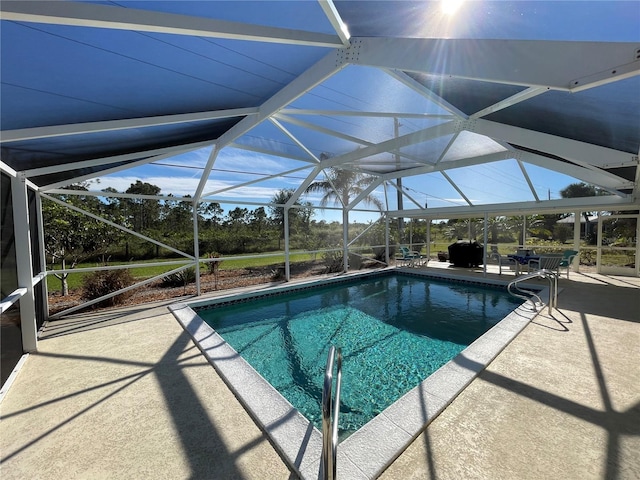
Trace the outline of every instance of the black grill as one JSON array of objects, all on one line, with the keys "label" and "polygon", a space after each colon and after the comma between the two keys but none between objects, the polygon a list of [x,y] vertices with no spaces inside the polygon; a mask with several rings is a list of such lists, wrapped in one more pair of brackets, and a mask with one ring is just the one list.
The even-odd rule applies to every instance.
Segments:
[{"label": "black grill", "polygon": [[474,241],[459,240],[448,247],[449,256],[449,260],[454,266],[463,267],[477,267],[483,263],[483,246]]}]

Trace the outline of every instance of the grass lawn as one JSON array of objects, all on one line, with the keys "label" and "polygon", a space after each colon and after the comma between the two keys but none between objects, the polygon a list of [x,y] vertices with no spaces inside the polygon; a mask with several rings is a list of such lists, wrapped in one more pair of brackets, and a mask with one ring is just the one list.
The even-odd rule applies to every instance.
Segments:
[{"label": "grass lawn", "polygon": [[[244,258],[250,255],[229,257],[223,259],[220,265],[221,270],[239,269],[251,267],[260,267],[280,263],[284,263],[284,253],[278,252],[272,256],[260,258]],[[132,276],[138,281],[154,277],[170,271],[179,267],[179,265],[169,265],[165,266],[159,265],[160,266],[139,267],[130,269]],[[84,281],[84,277],[91,274],[90,272],[70,273],[67,280],[70,291],[82,287]],[[320,258],[320,256],[304,252],[294,252],[290,254],[290,261],[293,263],[313,260],[315,258]],[[47,287],[49,292],[61,291],[61,281],[51,274],[47,276]],[[92,263],[81,263],[76,268],[89,268],[102,266],[94,262]],[[108,266],[123,265],[129,264],[126,262],[110,262]],[[163,260],[146,260],[135,263],[156,263]],[[201,262],[201,272],[207,272],[207,265]],[[166,259],[166,261],[182,259],[175,259]]]},{"label": "grass lawn", "polygon": [[[243,255],[224,257],[220,265],[221,270],[239,269],[265,266],[284,263],[284,252],[274,252],[269,256],[257,258],[253,255]],[[179,267],[178,265],[171,265],[161,266],[138,267],[130,270],[134,278],[139,281],[159,275]],[[313,254],[303,251],[290,253],[290,259],[292,263],[321,259],[321,254]],[[90,272],[70,274],[67,281],[71,290],[82,287],[85,276],[90,274]],[[450,240],[431,244],[430,253],[432,258],[436,257],[439,251],[448,252],[448,246],[454,242]],[[61,291],[61,281],[52,275],[47,275],[47,287],[50,292]],[[500,254],[504,255],[515,252],[518,244],[512,243],[502,243],[497,246]],[[90,268],[100,266],[96,262],[79,264],[77,268]],[[565,249],[572,247],[568,245],[554,247],[559,254]],[[206,264],[201,263],[201,272],[206,273],[208,269]],[[147,260],[136,263],[157,263],[159,260]],[[112,262],[108,265],[124,265],[128,262]],[[420,251],[426,254],[426,247],[422,245]],[[176,258],[172,259],[165,259],[166,261],[182,259]],[[414,245],[414,249],[418,250],[418,245]]]}]

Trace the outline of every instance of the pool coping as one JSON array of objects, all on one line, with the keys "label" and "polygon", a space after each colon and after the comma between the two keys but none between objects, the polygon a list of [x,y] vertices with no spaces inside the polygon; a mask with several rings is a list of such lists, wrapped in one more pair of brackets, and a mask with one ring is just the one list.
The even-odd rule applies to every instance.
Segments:
[{"label": "pool coping", "polygon": [[[438,273],[395,268],[371,273],[346,275],[330,279],[314,280],[265,288],[260,290],[171,305],[169,309],[258,425],[263,429],[278,452],[302,479],[319,479],[322,436],[318,430],[228,344],[214,329],[204,322],[193,309],[204,305],[223,304],[259,296],[280,294],[285,292],[374,276],[400,273],[423,277],[481,285],[506,286],[508,281],[463,277]],[[337,449],[337,476],[342,479],[364,480],[378,477],[413,441],[527,325],[542,310],[541,306],[535,311],[522,304],[447,363],[342,442]],[[535,286],[541,298],[548,298],[548,287]]]}]

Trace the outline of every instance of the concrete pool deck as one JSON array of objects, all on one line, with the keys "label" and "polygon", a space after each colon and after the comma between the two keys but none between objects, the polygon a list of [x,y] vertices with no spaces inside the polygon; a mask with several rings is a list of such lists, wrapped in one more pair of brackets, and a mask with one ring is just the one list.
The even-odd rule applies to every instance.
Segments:
[{"label": "concrete pool deck", "polygon": [[[75,315],[48,324],[42,334],[38,353],[29,356],[0,406],[0,475],[3,479],[34,478],[156,478],[233,479],[296,478],[170,312],[165,303]],[[640,279],[573,273],[570,280],[562,279],[558,310],[550,317],[546,309],[422,432],[379,478],[488,478],[628,479],[640,477],[640,319]],[[451,273],[474,274],[468,270],[446,269]]]}]

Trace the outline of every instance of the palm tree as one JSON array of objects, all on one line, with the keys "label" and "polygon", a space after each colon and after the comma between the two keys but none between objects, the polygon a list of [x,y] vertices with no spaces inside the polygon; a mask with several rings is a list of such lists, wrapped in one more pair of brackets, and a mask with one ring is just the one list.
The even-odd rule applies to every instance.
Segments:
[{"label": "palm tree", "polygon": [[[336,167],[331,167],[325,172],[326,179],[321,181],[317,181],[310,184],[305,191],[307,193],[312,193],[316,192],[323,193],[320,204],[323,208],[330,203],[337,205],[341,204],[345,207],[350,204],[351,199],[356,197],[369,187],[375,179],[375,177],[350,170],[340,169]],[[373,195],[369,194],[363,198],[363,202],[370,204],[382,211],[383,207],[382,201]]]},{"label": "palm tree", "polygon": [[[346,207],[350,204],[352,198],[356,198],[366,190],[374,181],[375,177],[352,171],[335,167],[330,167],[325,173],[325,180],[311,183],[305,190],[306,193],[319,192],[324,193],[320,201],[320,206],[325,207],[331,202],[335,205],[342,205],[343,221],[343,266],[345,273],[348,269],[348,248],[347,243],[348,217],[349,213]],[[363,202],[374,205],[381,211],[383,210],[383,203],[375,196],[368,194],[362,200]]]},{"label": "palm tree", "polygon": [[526,233],[535,233],[540,227],[544,225],[544,221],[541,215],[532,215],[530,216],[518,216],[508,217],[506,223],[510,232],[518,235],[518,244],[524,247],[524,241],[525,243],[523,227],[526,227]]}]

